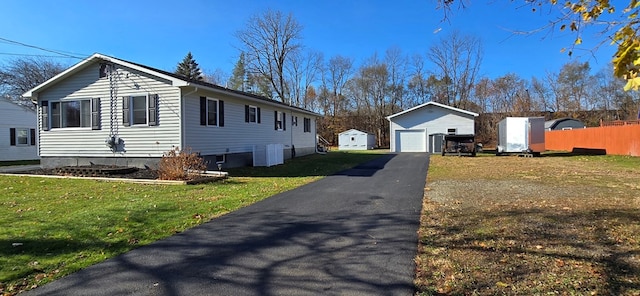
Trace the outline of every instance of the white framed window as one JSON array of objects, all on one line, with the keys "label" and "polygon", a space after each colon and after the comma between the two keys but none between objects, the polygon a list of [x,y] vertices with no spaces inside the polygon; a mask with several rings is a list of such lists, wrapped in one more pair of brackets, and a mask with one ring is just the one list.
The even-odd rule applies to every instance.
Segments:
[{"label": "white framed window", "polygon": [[81,100],[71,100],[51,102],[51,128],[68,128],[91,127],[91,100],[87,99]]},{"label": "white framed window", "polygon": [[158,94],[138,94],[140,95],[124,96],[122,103],[122,121],[124,126],[154,126],[158,125]]},{"label": "white framed window", "polygon": [[16,129],[16,139],[17,145],[28,145],[29,143],[29,130],[27,129]]},{"label": "white framed window", "polygon": [[256,123],[260,124],[261,122],[261,109],[258,107],[250,105],[245,105],[245,122],[250,123]]},{"label": "white framed window", "polygon": [[10,146],[24,146],[35,145],[36,138],[35,129],[27,128],[10,128]]},{"label": "white framed window", "polygon": [[147,95],[141,96],[132,96],[131,101],[132,125],[148,125],[147,114]]},{"label": "white framed window", "polygon": [[249,122],[253,122],[253,123],[257,122],[257,107],[253,106],[249,106]]},{"label": "white framed window", "polygon": [[292,114],[292,126],[297,126],[298,124],[298,118],[297,116],[293,116]]},{"label": "white framed window", "polygon": [[305,118],[303,119],[304,123],[304,132],[311,132],[311,119],[309,118]]},{"label": "white framed window", "polygon": [[457,133],[457,129],[455,128],[448,128],[447,130],[447,134],[452,135],[458,134]]},{"label": "white framed window", "polygon": [[274,111],[275,121],[275,128],[277,131],[281,131],[284,130],[284,113],[283,113],[279,111]]},{"label": "white framed window", "polygon": [[217,99],[209,98],[202,96],[204,97],[200,97],[200,124],[207,126],[215,126],[224,127],[224,101]]}]

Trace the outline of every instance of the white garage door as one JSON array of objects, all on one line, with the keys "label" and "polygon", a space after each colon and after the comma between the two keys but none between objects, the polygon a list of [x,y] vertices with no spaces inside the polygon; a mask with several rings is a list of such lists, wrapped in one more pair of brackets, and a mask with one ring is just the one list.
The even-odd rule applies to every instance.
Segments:
[{"label": "white garage door", "polygon": [[426,152],[426,134],[424,130],[401,130],[396,132],[396,152]]}]

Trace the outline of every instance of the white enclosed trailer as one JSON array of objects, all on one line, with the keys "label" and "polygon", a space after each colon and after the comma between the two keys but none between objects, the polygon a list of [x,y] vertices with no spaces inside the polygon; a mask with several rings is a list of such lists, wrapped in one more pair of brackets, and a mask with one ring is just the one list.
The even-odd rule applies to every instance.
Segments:
[{"label": "white enclosed trailer", "polygon": [[498,122],[498,144],[495,151],[497,155],[509,153],[515,153],[522,154],[526,156],[539,156],[541,152],[545,151],[545,132],[544,125],[545,121],[543,117],[508,117]]}]

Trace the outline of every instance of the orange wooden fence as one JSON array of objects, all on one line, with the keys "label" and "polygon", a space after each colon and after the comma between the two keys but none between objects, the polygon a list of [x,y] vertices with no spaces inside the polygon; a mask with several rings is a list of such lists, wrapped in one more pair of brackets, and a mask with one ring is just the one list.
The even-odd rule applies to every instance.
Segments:
[{"label": "orange wooden fence", "polygon": [[640,156],[640,124],[630,124],[628,125],[617,125],[594,127],[580,129],[548,131],[545,132],[545,146],[547,150],[557,150],[572,151],[577,148],[605,150],[606,154]]}]

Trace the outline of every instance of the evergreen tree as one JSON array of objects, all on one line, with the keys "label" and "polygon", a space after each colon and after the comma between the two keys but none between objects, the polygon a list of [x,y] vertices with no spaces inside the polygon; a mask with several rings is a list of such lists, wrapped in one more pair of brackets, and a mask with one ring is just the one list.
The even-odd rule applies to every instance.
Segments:
[{"label": "evergreen tree", "polygon": [[244,53],[241,53],[238,61],[234,67],[233,71],[232,76],[229,81],[229,88],[236,90],[246,91],[245,86],[246,71],[245,66],[245,60]]},{"label": "evergreen tree", "polygon": [[193,57],[191,52],[188,52],[183,61],[179,63],[175,72],[177,74],[185,77],[189,80],[193,80],[202,81],[203,77],[202,72],[198,64]]}]

